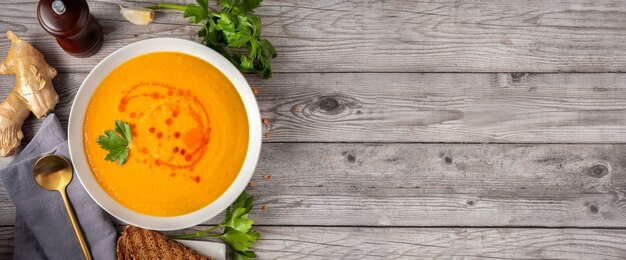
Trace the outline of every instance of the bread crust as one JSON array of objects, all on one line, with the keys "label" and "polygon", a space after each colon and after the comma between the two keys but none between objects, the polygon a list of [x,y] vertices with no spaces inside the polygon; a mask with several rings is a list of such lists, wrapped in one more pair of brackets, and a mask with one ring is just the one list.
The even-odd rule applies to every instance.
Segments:
[{"label": "bread crust", "polygon": [[118,260],[135,259],[178,259],[211,260],[214,258],[200,255],[195,251],[175,241],[168,238],[164,235],[158,232],[128,225],[118,240],[116,252]]}]

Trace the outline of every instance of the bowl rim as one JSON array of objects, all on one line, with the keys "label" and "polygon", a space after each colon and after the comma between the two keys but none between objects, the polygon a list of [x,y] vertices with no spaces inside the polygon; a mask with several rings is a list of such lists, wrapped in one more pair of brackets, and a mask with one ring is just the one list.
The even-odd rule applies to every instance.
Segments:
[{"label": "bowl rim", "polygon": [[[68,127],[68,142],[70,155],[75,172],[82,185],[90,196],[97,204],[111,215],[129,224],[144,228],[163,231],[184,229],[200,224],[214,217],[226,209],[245,189],[250,181],[259,159],[262,141],[262,129],[259,108],[253,93],[243,74],[229,61],[217,52],[199,43],[188,40],[173,38],[153,38],[136,42],[125,46],[108,55],[95,66],[84,80],[74,98],[70,113]],[[202,59],[215,67],[229,79],[237,91],[244,104],[249,126],[249,135],[248,148],[244,162],[238,175],[224,193],[214,201],[201,209],[184,215],[169,217],[150,216],[130,210],[112,198],[99,184],[92,173],[87,161],[83,143],[83,126],[85,119],[87,106],[93,94],[103,80],[113,70],[125,62],[138,56],[156,52],[177,52],[187,54]]]}]

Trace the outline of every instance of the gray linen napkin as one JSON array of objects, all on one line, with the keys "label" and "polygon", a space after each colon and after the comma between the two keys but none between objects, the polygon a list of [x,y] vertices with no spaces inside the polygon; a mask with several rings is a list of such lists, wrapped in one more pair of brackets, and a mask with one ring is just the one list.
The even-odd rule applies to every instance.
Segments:
[{"label": "gray linen napkin", "polygon": [[[55,114],[50,114],[45,119],[39,131],[32,140],[15,158],[8,166],[0,171],[0,176],[8,193],[16,207],[16,217],[14,247],[14,259],[83,259],[83,255],[59,193],[55,191],[49,191],[42,188],[33,180],[32,169],[34,164],[41,156],[49,154],[57,154],[70,160],[66,136]],[[75,174],[67,188],[68,196],[77,217],[94,259],[115,259],[115,245],[116,233],[108,215],[93,201],[84,189]]]}]

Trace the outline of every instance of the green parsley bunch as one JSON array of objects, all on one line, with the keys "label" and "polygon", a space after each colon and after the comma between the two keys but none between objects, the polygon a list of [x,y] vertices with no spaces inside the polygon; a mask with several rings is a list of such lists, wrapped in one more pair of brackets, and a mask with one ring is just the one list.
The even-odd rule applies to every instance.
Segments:
[{"label": "green parsley bunch", "polygon": [[[254,221],[248,218],[248,214],[252,208],[253,196],[247,196],[245,190],[229,207],[226,211],[226,217],[220,224],[206,230],[190,234],[171,236],[172,239],[206,238],[218,238],[224,241],[235,253],[234,260],[246,260],[255,258],[256,254],[250,250],[255,242],[260,238],[260,234],[252,228]],[[223,227],[223,232],[217,235],[214,231]]]},{"label": "green parsley bunch", "polygon": [[171,9],[183,11],[183,16],[189,19],[190,24],[201,24],[202,26],[198,34],[204,44],[221,54],[242,71],[260,74],[266,79],[271,77],[272,71],[270,59],[277,56],[276,50],[268,40],[260,38],[262,23],[258,16],[251,15],[254,9],[259,6],[262,0],[217,0],[217,6],[222,9],[218,12],[209,6],[208,0],[196,0],[197,3],[188,4],[187,6],[175,4],[160,3],[155,6],[147,7],[153,9]]}]

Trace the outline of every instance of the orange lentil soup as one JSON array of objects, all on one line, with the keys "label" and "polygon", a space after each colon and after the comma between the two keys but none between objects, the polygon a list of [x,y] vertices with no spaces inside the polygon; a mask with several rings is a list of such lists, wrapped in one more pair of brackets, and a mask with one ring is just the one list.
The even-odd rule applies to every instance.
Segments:
[{"label": "orange lentil soup", "polygon": [[[117,201],[133,211],[154,216],[178,216],[195,211],[211,203],[224,193],[237,177],[246,156],[249,132],[247,117],[243,103],[232,83],[217,69],[203,60],[186,54],[170,52],[157,52],[133,58],[112,71],[102,82],[90,100],[85,117],[83,142],[90,167],[95,177],[104,190]],[[108,129],[114,129],[116,119],[130,123],[132,135],[132,143],[127,163],[120,166],[104,159],[108,152],[96,144],[96,139]]]}]

